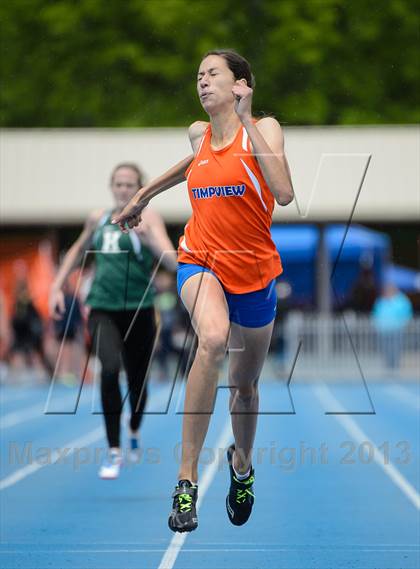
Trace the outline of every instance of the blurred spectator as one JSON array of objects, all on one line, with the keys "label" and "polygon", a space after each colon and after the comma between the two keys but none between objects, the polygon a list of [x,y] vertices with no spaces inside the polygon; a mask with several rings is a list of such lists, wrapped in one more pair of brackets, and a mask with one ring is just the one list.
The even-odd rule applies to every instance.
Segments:
[{"label": "blurred spectator", "polygon": [[292,293],[292,288],[290,284],[287,280],[282,279],[277,281],[276,285],[277,303],[276,316],[271,343],[271,347],[273,352],[275,365],[275,370],[277,377],[281,378],[284,376],[286,369],[286,339],[284,329],[284,324],[288,309]]},{"label": "blurred spectator", "polygon": [[7,314],[6,301],[5,296],[1,288],[0,291],[0,381],[3,381],[6,375],[7,370],[6,357],[9,351],[11,339],[11,335],[10,324],[9,319]]},{"label": "blurred spectator", "polygon": [[64,300],[64,311],[62,319],[58,320],[54,320],[54,331],[56,339],[60,344],[59,358],[57,364],[55,375],[59,376],[61,380],[67,383],[74,383],[81,374],[80,363],[80,356],[77,349],[77,337],[82,328],[83,321],[80,303],[68,280],[63,286]]},{"label": "blurred spectator", "polygon": [[[156,354],[156,360],[160,368],[160,379],[168,379],[170,371],[169,367],[171,355],[176,356],[176,365],[180,364],[180,370],[181,374],[185,373],[186,366],[187,362],[185,361],[188,355],[188,350],[184,349],[184,346],[178,346],[175,340],[175,333],[179,326],[178,298],[176,293],[175,280],[172,274],[162,270],[157,276],[155,281],[156,291],[156,299],[155,306],[159,312],[160,322],[159,344]],[[182,336],[185,338],[185,330],[184,327]]]},{"label": "blurred spectator", "polygon": [[386,284],[382,294],[374,304],[372,315],[374,325],[379,335],[381,349],[384,355],[387,367],[394,370],[399,367],[402,345],[402,334],[405,327],[411,319],[413,315],[413,311],[411,303],[407,296],[400,291],[392,284]]},{"label": "blurred spectator", "polygon": [[178,303],[177,308],[177,322],[172,332],[172,341],[178,355],[177,366],[179,367],[177,377],[183,378],[186,380],[194,360],[197,348],[198,342],[187,311],[181,303]]},{"label": "blurred spectator", "polygon": [[359,275],[352,288],[347,302],[344,308],[354,310],[360,313],[370,313],[372,309],[378,294],[372,263],[368,260],[362,260]]},{"label": "blurred spectator", "polygon": [[19,278],[16,285],[15,302],[12,319],[13,341],[9,356],[9,360],[12,372],[15,371],[25,372],[32,371],[34,368],[47,373],[48,378],[52,377],[53,368],[45,354],[43,344],[43,322],[30,296],[26,281]]}]

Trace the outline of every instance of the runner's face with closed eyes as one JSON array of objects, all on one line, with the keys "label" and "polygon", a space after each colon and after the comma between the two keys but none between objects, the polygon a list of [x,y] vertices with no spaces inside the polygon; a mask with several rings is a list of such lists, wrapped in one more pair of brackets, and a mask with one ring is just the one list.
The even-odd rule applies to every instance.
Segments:
[{"label": "runner's face with closed eyes", "polygon": [[136,193],[139,188],[138,183],[138,177],[136,172],[130,168],[122,167],[115,172],[111,183],[111,189],[117,209],[121,210],[131,199]]},{"label": "runner's face with closed eyes", "polygon": [[203,60],[200,65],[197,76],[197,89],[201,104],[206,112],[210,114],[234,103],[234,97],[232,93],[232,88],[235,83],[235,79],[224,58],[217,55],[210,55]]}]

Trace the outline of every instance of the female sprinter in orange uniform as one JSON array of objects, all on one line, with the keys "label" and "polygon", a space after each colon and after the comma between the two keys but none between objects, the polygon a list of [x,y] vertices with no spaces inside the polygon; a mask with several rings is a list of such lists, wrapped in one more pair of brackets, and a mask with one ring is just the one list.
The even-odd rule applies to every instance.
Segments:
[{"label": "female sprinter in orange uniform", "polygon": [[182,456],[178,484],[173,495],[173,509],[169,518],[169,527],[176,532],[193,531],[198,525],[196,509],[199,455],[207,432],[217,386],[219,369],[229,345],[242,348],[229,352],[230,407],[234,442],[228,450],[230,470],[230,489],[226,499],[227,514],[232,524],[241,525],[249,519],[254,501],[253,487],[254,477],[251,456],[255,436],[258,410],[258,381],[270,343],[276,306],[275,279],[282,271],[281,261],[269,234],[274,201],[285,206],[293,200],[293,188],[284,149],[283,133],[279,124],[274,118],[253,119],[251,110],[253,79],[249,62],[232,50],[217,50],[206,53],[200,65],[197,80],[198,96],[211,121],[193,123],[189,130],[193,154],[139,191],[115,220],[124,232],[140,223],[142,210],[155,195],[186,179],[193,213],[180,240],[178,252],[178,291],[190,315],[198,338],[198,350],[188,378],[183,421]]}]

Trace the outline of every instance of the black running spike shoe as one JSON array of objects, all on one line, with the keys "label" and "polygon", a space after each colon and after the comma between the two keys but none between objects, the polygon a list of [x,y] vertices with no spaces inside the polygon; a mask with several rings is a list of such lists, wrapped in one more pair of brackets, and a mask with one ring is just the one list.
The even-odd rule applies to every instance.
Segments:
[{"label": "black running spike shoe", "polygon": [[235,446],[231,445],[227,451],[227,459],[229,464],[230,476],[230,487],[229,492],[226,498],[226,508],[229,519],[233,525],[239,526],[245,524],[248,520],[251,514],[254,501],[253,487],[254,477],[254,471],[251,466],[250,476],[246,479],[241,481],[236,478],[235,473],[233,469],[232,462]]},{"label": "black running spike shoe", "polygon": [[170,529],[175,532],[190,532],[196,529],[198,525],[198,521],[196,509],[196,505],[198,493],[198,486],[193,484],[188,480],[180,480],[175,488],[173,495],[173,508],[168,520],[168,524]]}]

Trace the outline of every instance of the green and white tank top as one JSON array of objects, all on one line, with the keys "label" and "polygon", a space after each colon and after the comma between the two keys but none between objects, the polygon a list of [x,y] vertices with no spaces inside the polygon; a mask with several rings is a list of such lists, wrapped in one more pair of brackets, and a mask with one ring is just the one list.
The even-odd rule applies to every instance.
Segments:
[{"label": "green and white tank top", "polygon": [[149,285],[154,259],[150,250],[142,244],[138,235],[133,231],[122,233],[118,226],[111,224],[111,212],[107,212],[100,220],[92,238],[91,248],[95,255],[95,275],[85,303],[96,309],[116,311],[137,309],[141,302],[141,308],[147,308],[153,305],[154,297],[153,287]]}]

